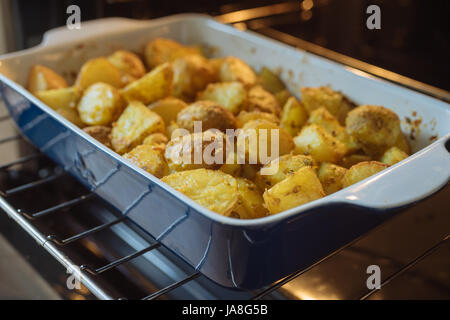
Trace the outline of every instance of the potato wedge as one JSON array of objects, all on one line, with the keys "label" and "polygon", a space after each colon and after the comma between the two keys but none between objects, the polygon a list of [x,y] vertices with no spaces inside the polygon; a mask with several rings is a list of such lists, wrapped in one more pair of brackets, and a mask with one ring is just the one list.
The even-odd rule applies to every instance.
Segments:
[{"label": "potato wedge", "polygon": [[40,65],[34,65],[31,69],[28,77],[27,88],[30,92],[34,94],[38,91],[56,89],[66,88],[68,86],[66,80],[54,71],[47,67]]},{"label": "potato wedge", "polygon": [[393,165],[407,158],[408,156],[409,155],[397,147],[394,146],[385,151],[385,152],[382,157],[381,156],[380,162],[390,165]]},{"label": "potato wedge", "polygon": [[147,136],[153,133],[165,133],[165,128],[164,123],[161,117],[157,114],[151,111],[144,105],[138,101],[134,101],[129,104],[119,118],[113,125],[113,128],[111,134],[111,141],[113,148],[117,153],[122,154],[129,151],[138,145],[142,143]]},{"label": "potato wedge", "polygon": [[348,169],[354,165],[361,162],[367,161],[371,161],[373,160],[370,156],[362,154],[352,154],[344,157],[339,163],[339,165],[343,167]]},{"label": "potato wedge", "polygon": [[247,111],[254,111],[258,110],[263,112],[267,112],[275,114],[277,116],[279,116],[281,112],[281,108],[276,99],[271,93],[265,90],[260,86],[255,86],[250,88],[248,92],[247,101],[245,106]]},{"label": "potato wedge", "polygon": [[[290,153],[294,148],[294,143],[290,134],[272,122],[260,119],[247,122],[238,133],[237,144],[238,156],[242,158],[245,157],[250,164],[265,164],[272,159],[282,155]],[[279,138],[275,141],[272,141],[272,136]]]},{"label": "potato wedge", "polygon": [[200,55],[196,54],[194,55],[187,55],[174,60],[172,63],[174,73],[173,80],[173,94],[174,96],[187,101],[193,101],[198,92],[204,89],[210,83],[216,80],[214,69],[210,65],[207,59]]},{"label": "potato wedge", "polygon": [[260,190],[263,191],[272,187],[285,179],[290,175],[297,171],[304,166],[308,166],[312,167],[315,165],[313,158],[309,156],[287,154],[273,160],[267,164],[256,174],[255,181]]},{"label": "potato wedge", "polygon": [[153,133],[155,134],[151,134],[145,138],[142,144],[152,146],[153,149],[160,152],[160,153],[164,154],[166,147],[166,146],[169,141],[167,137],[164,134],[160,133]]},{"label": "potato wedge", "polygon": [[364,161],[366,162],[361,162],[351,167],[345,174],[342,180],[343,187],[345,188],[369,177],[389,167],[388,165],[377,161]]},{"label": "potato wedge", "polygon": [[317,88],[305,87],[301,88],[301,99],[307,111],[310,113],[314,110],[320,107],[324,107],[335,117],[336,117],[341,124],[344,124],[347,113],[355,106],[352,102],[339,92],[335,91],[328,87],[323,86]]},{"label": "potato wedge", "polygon": [[365,106],[360,106],[349,112],[346,122],[346,131],[353,136],[362,147],[363,150],[368,154],[374,156],[380,155],[388,148],[395,145],[401,132],[400,124],[400,120],[394,112],[381,106],[363,105]]},{"label": "potato wedge", "polygon": [[294,138],[300,131],[303,126],[306,122],[308,118],[308,114],[306,110],[302,104],[294,97],[290,97],[287,101],[283,108],[281,118],[281,127],[291,134]]},{"label": "potato wedge", "polygon": [[88,125],[109,125],[119,117],[124,107],[124,102],[117,89],[107,83],[98,82],[87,88],[79,102],[77,107],[81,120]]},{"label": "potato wedge", "polygon": [[274,94],[274,95],[280,106],[284,106],[289,98],[293,96],[292,95],[287,89],[283,90]]},{"label": "potato wedge", "polygon": [[215,102],[209,101],[198,101],[191,104],[179,112],[177,116],[177,124],[180,128],[184,128],[190,132],[194,132],[194,126],[195,122],[201,122],[201,131],[205,131],[209,129],[217,129],[224,132],[228,129],[235,129],[237,125],[236,119],[230,111]]},{"label": "potato wedge", "polygon": [[285,89],[286,88],[284,84],[281,80],[279,76],[277,75],[267,67],[262,67],[262,68],[258,76],[259,83],[260,83],[263,88],[267,91],[272,92],[270,93],[275,94]]},{"label": "potato wedge", "polygon": [[106,83],[116,88],[121,88],[123,84],[121,75],[119,70],[111,63],[104,57],[92,59],[84,63],[84,64],[79,72],[75,82],[75,85],[79,87],[80,89],[85,90],[93,84],[100,82]]},{"label": "potato wedge", "polygon": [[240,128],[246,123],[252,120],[256,120],[260,119],[265,120],[272,122],[278,126],[280,125],[280,119],[275,115],[271,113],[264,112],[258,111],[251,111],[249,112],[244,110],[239,113],[237,117],[236,117],[238,125]]},{"label": "potato wedge", "polygon": [[111,132],[111,128],[106,126],[103,126],[97,125],[95,126],[89,126],[84,128],[83,131],[85,132],[101,143],[110,148],[112,148],[111,143],[111,138],[110,136]]},{"label": "potato wedge", "polygon": [[238,114],[243,107],[246,101],[247,93],[242,83],[234,81],[236,82],[227,82],[213,83],[209,84],[203,92],[199,93],[197,100],[206,100],[213,101],[223,106],[229,110],[234,114]]},{"label": "potato wedge", "polygon": [[223,82],[234,81],[238,81],[242,83],[245,87],[249,87],[255,85],[257,81],[256,75],[252,68],[242,60],[238,58],[229,56],[224,59],[221,64],[220,75],[220,80]]},{"label": "potato wedge", "polygon": [[147,66],[152,69],[163,63],[170,62],[178,58],[186,55],[195,54],[202,54],[198,48],[192,47],[184,46],[177,42],[170,39],[156,38],[148,43],[145,48],[145,52],[144,53]]},{"label": "potato wedge", "polygon": [[325,196],[322,186],[315,172],[311,167],[305,166],[287,177],[287,178],[277,184],[264,192],[263,196],[266,206],[271,214],[276,214],[301,205],[311,201],[316,200]]},{"label": "potato wedge", "polygon": [[138,80],[131,83],[121,90],[121,93],[125,100],[129,102],[136,100],[145,104],[149,104],[170,95],[172,91],[173,79],[173,67],[167,63],[158,66]]},{"label": "potato wedge", "polygon": [[336,163],[340,161],[346,153],[347,150],[344,144],[329,134],[321,127],[315,124],[304,126],[299,135],[294,138],[295,148],[294,154],[312,155],[313,159],[319,162],[327,162]]},{"label": "potato wedge", "polygon": [[174,173],[162,178],[162,181],[185,195],[202,206],[212,211],[226,216],[230,215],[238,200],[239,194],[236,179],[231,176],[220,171],[203,169],[199,169]]},{"label": "potato wedge", "polygon": [[343,178],[347,171],[347,169],[337,165],[329,163],[323,162],[319,168],[318,173],[318,177],[326,194],[328,195],[338,191],[343,188]]},{"label": "potato wedge", "polygon": [[114,53],[107,57],[108,61],[118,69],[121,74],[122,78],[123,85],[126,85],[133,81],[138,79],[145,75],[146,71],[143,63],[137,55],[132,52],[124,50],[118,50],[114,52]]},{"label": "potato wedge", "polygon": [[165,124],[170,124],[172,121],[176,121],[178,113],[182,110],[188,106],[184,101],[174,97],[168,97],[157,101],[153,103],[148,106],[150,110],[156,113],[161,116]]},{"label": "potato wedge", "polygon": [[264,206],[264,201],[262,196],[259,192],[257,186],[251,181],[247,179],[243,178],[236,178],[237,182],[239,197],[238,195],[238,200],[233,210],[233,214],[231,215],[243,219],[251,219],[260,218],[268,215],[268,211]]},{"label": "potato wedge", "polygon": [[229,152],[225,162],[219,169],[220,170],[225,173],[229,174],[235,177],[239,177],[242,173],[243,168],[243,164],[238,163],[238,157],[236,153],[234,152]]},{"label": "potato wedge", "polygon": [[406,134],[401,133],[397,139],[396,143],[393,145],[395,146],[407,154],[411,154],[411,148],[407,138],[405,135]]},{"label": "potato wedge", "polygon": [[76,109],[68,108],[60,108],[62,109],[58,109],[55,111],[75,125],[81,128],[85,127],[85,124],[82,122]]},{"label": "potato wedge", "polygon": [[35,92],[35,96],[40,100],[50,107],[55,110],[60,109],[76,109],[79,100],[81,96],[81,91],[78,87],[72,86],[72,87],[44,90]]},{"label": "potato wedge", "polygon": [[123,155],[123,157],[132,163],[155,176],[158,178],[161,178],[169,174],[169,169],[167,164],[162,153],[156,150],[150,145],[143,144],[136,147],[129,152]]}]

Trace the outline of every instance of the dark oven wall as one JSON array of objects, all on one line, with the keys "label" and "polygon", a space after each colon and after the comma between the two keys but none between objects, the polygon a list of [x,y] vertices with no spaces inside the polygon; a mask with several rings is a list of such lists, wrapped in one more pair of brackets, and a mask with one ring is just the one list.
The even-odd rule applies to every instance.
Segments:
[{"label": "dark oven wall", "polygon": [[[279,30],[315,43],[330,49],[446,90],[450,90],[450,61],[448,57],[450,50],[450,38],[448,34],[450,22],[446,15],[450,12],[450,1],[440,0],[427,2],[416,0],[299,0],[290,2],[293,6],[290,12],[275,16],[272,11],[268,9],[269,18],[264,21],[265,26]],[[181,0],[158,1],[152,0],[80,0],[76,1],[62,0],[42,0],[38,1],[26,0],[5,0],[10,2],[16,49],[20,49],[32,46],[40,42],[43,32],[54,27],[64,25],[68,16],[66,12],[67,5],[74,4],[80,5],[82,21],[103,17],[119,16],[140,19],[149,19],[184,12],[197,12],[218,15],[238,10],[272,5],[283,1],[256,0],[242,1],[193,0],[189,1]],[[381,11],[381,30],[368,30],[365,23],[367,18],[366,7],[372,4],[380,5]]]}]

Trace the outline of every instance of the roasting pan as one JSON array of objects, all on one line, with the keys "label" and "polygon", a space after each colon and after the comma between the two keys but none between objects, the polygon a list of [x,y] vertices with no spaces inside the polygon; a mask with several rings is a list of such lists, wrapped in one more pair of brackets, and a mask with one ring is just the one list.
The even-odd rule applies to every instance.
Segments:
[{"label": "roasting pan", "polygon": [[[0,56],[0,93],[11,115],[22,135],[92,191],[116,208],[162,244],[210,279],[224,286],[240,289],[260,288],[302,268],[306,268],[395,215],[396,209],[412,204],[432,194],[448,183],[450,175],[450,105],[444,102],[371,76],[365,73],[291,47],[252,32],[243,32],[217,22],[208,16],[195,14],[182,14],[149,21],[142,21],[114,18],[83,22],[80,30],[69,30],[63,27],[46,32],[42,44],[30,49]],[[253,220],[240,220],[221,216],[202,207],[145,171],[125,161],[117,154],[101,144],[42,103],[24,88],[30,66],[38,63],[51,67],[73,82],[73,75],[87,59],[108,54],[120,48],[141,52],[145,43],[156,37],[167,37],[185,44],[199,44],[207,47],[212,56],[234,55],[243,59],[256,69],[266,66],[278,70],[290,90],[298,95],[300,86],[330,85],[334,89],[342,91],[358,104],[382,105],[395,111],[402,120],[402,129],[409,135],[414,154],[401,162],[373,176],[339,192],[276,215]]]}]

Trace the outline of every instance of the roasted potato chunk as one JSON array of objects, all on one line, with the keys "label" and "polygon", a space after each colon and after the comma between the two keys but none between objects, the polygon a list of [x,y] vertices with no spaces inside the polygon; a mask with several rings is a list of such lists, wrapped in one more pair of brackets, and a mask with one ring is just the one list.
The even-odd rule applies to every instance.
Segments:
[{"label": "roasted potato chunk", "polygon": [[214,169],[218,169],[225,163],[227,142],[224,134],[219,131],[206,131],[204,132],[198,132],[187,135],[177,137],[170,140],[166,147],[165,154],[169,167],[173,173],[173,171],[180,171],[191,170],[201,168]]},{"label": "roasted potato chunk", "polygon": [[117,89],[110,85],[105,83],[99,82],[90,86],[84,93],[78,104],[77,108],[81,119],[86,125],[108,125],[117,119],[123,110],[124,102]]},{"label": "roasted potato chunk", "polygon": [[145,75],[146,71],[143,63],[137,55],[132,52],[124,50],[118,50],[114,52],[114,53],[107,57],[108,61],[118,69],[121,74],[123,84],[126,85],[135,80],[140,78]]},{"label": "roasted potato chunk", "polygon": [[280,91],[275,94],[274,95],[280,106],[284,106],[289,98],[293,96],[292,95],[289,91],[285,89],[285,90]]},{"label": "roasted potato chunk", "polygon": [[172,91],[173,77],[173,69],[171,65],[167,63],[168,64],[162,64],[151,71],[138,80],[134,81],[121,90],[121,92],[124,98],[129,102],[135,100],[139,101],[145,104],[151,103],[170,95]]},{"label": "roasted potato chunk", "polygon": [[70,108],[75,109],[79,100],[81,96],[81,90],[77,87],[74,86],[70,87],[56,89],[52,89],[34,92],[36,97],[54,110]]},{"label": "roasted potato chunk", "polygon": [[216,81],[220,81],[220,71],[225,58],[220,57],[222,58],[215,58],[209,59],[209,63],[213,69],[215,74],[216,80]]},{"label": "roasted potato chunk", "polygon": [[242,83],[245,87],[249,87],[255,85],[257,81],[256,75],[252,68],[242,60],[238,58],[229,56],[224,59],[221,64],[220,75],[220,80],[224,82],[233,81],[238,81]]},{"label": "roasted potato chunk", "polygon": [[208,60],[202,56],[197,54],[195,55],[187,55],[177,59],[172,62],[174,72],[173,83],[173,95],[184,100],[191,101],[193,100],[198,92],[204,89],[211,82],[215,81],[216,77],[215,76],[214,70],[209,64]]},{"label": "roasted potato chunk", "polygon": [[[237,144],[238,156],[243,157],[248,160],[250,164],[265,164],[272,159],[282,155],[290,153],[294,148],[294,143],[290,134],[270,121],[260,119],[247,122],[238,133]],[[277,136],[278,141],[272,141],[272,135]]]},{"label": "roasted potato chunk", "polygon": [[148,106],[150,110],[160,115],[163,119],[165,124],[169,124],[173,121],[176,121],[178,113],[182,110],[188,106],[184,101],[177,98],[172,97],[168,97],[157,101],[153,103]]},{"label": "roasted potato chunk", "polygon": [[194,132],[194,122],[201,122],[202,131],[205,131],[209,129],[217,129],[224,132],[228,129],[235,129],[237,124],[235,118],[231,112],[217,103],[210,101],[198,101],[191,104],[179,112],[177,116],[177,124],[180,128],[184,128],[190,132]]},{"label": "roasted potato chunk", "polygon": [[343,188],[343,178],[347,171],[347,169],[334,164],[323,162],[319,168],[318,177],[326,194],[328,195],[338,191]]},{"label": "roasted potato chunk", "polygon": [[347,156],[346,156],[340,161],[339,165],[347,169],[358,163],[366,161],[371,161],[372,159],[370,156],[362,154],[352,154]]},{"label": "roasted potato chunk", "polygon": [[400,121],[397,115],[392,111],[386,108],[379,106],[363,105],[365,106],[360,106],[349,112],[346,122],[346,129],[349,134],[356,138],[357,142],[361,145],[364,152],[370,155],[380,155],[387,149],[396,143],[401,132]]},{"label": "roasted potato chunk", "polygon": [[225,163],[218,169],[225,173],[229,174],[235,177],[239,177],[241,175],[243,168],[243,164],[239,163],[237,154],[234,152],[228,152]]},{"label": "roasted potato chunk", "polygon": [[259,82],[264,89],[274,94],[278,93],[286,88],[284,84],[281,80],[278,75],[277,75],[267,67],[262,67],[262,68],[258,76],[258,78]]},{"label": "roasted potato chunk", "polygon": [[259,111],[272,113],[279,116],[281,112],[281,108],[274,96],[269,92],[265,90],[260,86],[255,86],[248,90],[248,96],[246,104],[246,110],[251,111],[259,110]]},{"label": "roasted potato chunk", "polygon": [[290,97],[287,101],[283,108],[281,118],[281,127],[291,134],[294,138],[300,131],[303,126],[306,122],[308,118],[308,114],[306,110],[302,104],[294,97]]},{"label": "roasted potato chunk", "polygon": [[290,175],[297,171],[301,168],[305,166],[314,167],[314,161],[311,156],[297,155],[287,154],[273,160],[264,166],[256,175],[255,181],[259,188],[263,191],[266,189],[270,188],[287,178]]},{"label": "roasted potato chunk", "polygon": [[407,154],[410,154],[411,152],[411,148],[408,141],[406,137],[402,132],[397,139],[396,143],[393,145],[395,146]]},{"label": "roasted potato chunk", "polygon": [[253,180],[257,177],[256,176],[261,167],[261,165],[257,164],[250,164],[246,163],[241,165],[241,174],[243,178],[254,181]]},{"label": "roasted potato chunk", "polygon": [[40,65],[34,65],[31,69],[28,78],[27,88],[30,92],[34,94],[38,91],[56,89],[66,88],[68,86],[66,82],[63,77],[62,77],[54,71],[47,67]]},{"label": "roasted potato chunk", "polygon": [[111,132],[111,128],[106,126],[105,126],[95,125],[97,126],[92,126],[86,127],[82,130],[101,143],[110,148],[112,147],[111,144],[111,138],[110,136]]},{"label": "roasted potato chunk", "polygon": [[341,124],[344,124],[347,114],[354,106],[354,104],[339,92],[335,91],[328,87],[322,86],[324,87],[313,88],[305,87],[301,88],[301,99],[307,111],[310,113],[314,110],[320,107],[324,107],[335,117],[336,117]]},{"label": "roasted potato chunk", "polygon": [[237,182],[239,197],[238,195],[238,200],[233,210],[232,216],[237,217],[241,219],[251,219],[260,218],[268,215],[268,211],[264,206],[264,201],[262,195],[258,192],[258,188],[252,181],[242,178],[236,178]]},{"label": "roasted potato chunk", "polygon": [[155,176],[158,178],[161,178],[169,174],[169,169],[167,164],[162,153],[156,150],[149,145],[144,144],[138,146],[133,149],[128,153],[124,154],[123,157],[132,163]]},{"label": "roasted potato chunk", "polygon": [[203,169],[199,169],[174,173],[162,178],[162,181],[185,195],[206,208],[210,210],[225,216],[230,216],[230,215],[238,200],[239,194],[236,179],[230,175],[224,173],[220,171]]},{"label": "roasted potato chunk", "polygon": [[82,122],[76,109],[68,108],[60,108],[55,111],[75,125],[81,128],[85,127],[85,124]]},{"label": "roasted potato chunk", "polygon": [[271,113],[264,112],[258,111],[253,111],[249,112],[244,110],[239,113],[237,117],[238,127],[241,127],[246,123],[252,120],[256,120],[260,119],[265,120],[272,122],[278,126],[280,125],[280,119],[275,115]]},{"label": "roasted potato chunk", "polygon": [[205,90],[198,95],[198,100],[206,100],[213,101],[223,106],[229,110],[234,114],[237,114],[241,110],[245,103],[247,95],[247,93],[242,83],[238,82],[223,82],[219,83],[212,83],[207,86]]},{"label": "roasted potato chunk", "polygon": [[150,145],[153,149],[160,152],[164,154],[166,148],[166,144],[167,144],[169,140],[168,139],[164,134],[160,133],[155,133],[150,135],[145,138],[142,144],[146,145]]},{"label": "roasted potato chunk", "polygon": [[111,142],[114,149],[117,153],[122,154],[129,151],[138,145],[142,143],[147,136],[153,133],[164,133],[165,129],[164,123],[161,117],[157,114],[151,111],[143,104],[137,101],[132,101],[126,108],[117,121],[113,124],[113,128],[111,134]]},{"label": "roasted potato chunk", "polygon": [[407,158],[408,154],[401,150],[399,148],[394,146],[385,151],[383,155],[380,160],[381,162],[389,165],[393,165]]},{"label": "roasted potato chunk", "polygon": [[389,166],[386,164],[376,161],[364,161],[366,162],[361,162],[351,167],[345,174],[342,180],[343,188],[345,188],[356,183],[365,179],[383,170]]},{"label": "roasted potato chunk", "polygon": [[315,124],[304,126],[299,135],[294,138],[295,148],[295,153],[298,154],[311,155],[317,162],[329,162],[336,163],[340,161],[347,151],[347,150],[344,144],[329,134],[321,127]]},{"label": "roasted potato chunk", "polygon": [[349,135],[344,127],[340,125],[339,121],[332,115],[328,111],[325,107],[321,107],[311,112],[310,116],[306,124],[316,124],[320,126],[325,129],[325,131],[343,143],[347,148],[347,152],[351,153],[357,151],[359,148],[355,138]]},{"label": "roasted potato chunk", "polygon": [[101,82],[109,84],[116,88],[121,88],[123,84],[121,75],[119,70],[110,62],[104,56],[99,58],[91,59],[84,64],[79,72],[75,82],[75,85],[84,90],[96,83]]},{"label": "roasted potato chunk", "polygon": [[325,196],[322,186],[315,172],[311,167],[305,166],[287,177],[287,178],[277,184],[264,192],[263,196],[266,206],[271,214],[279,213]]},{"label": "roasted potato chunk", "polygon": [[169,39],[157,38],[150,42],[146,45],[144,54],[146,63],[148,67],[152,69],[161,64],[172,61],[178,58],[186,55],[195,54],[201,54],[200,49],[192,47],[184,46],[177,42]]}]

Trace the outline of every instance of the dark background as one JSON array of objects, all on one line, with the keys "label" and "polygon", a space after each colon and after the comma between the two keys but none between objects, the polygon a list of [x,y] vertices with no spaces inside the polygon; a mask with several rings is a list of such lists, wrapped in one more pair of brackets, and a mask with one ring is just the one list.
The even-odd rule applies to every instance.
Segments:
[{"label": "dark background", "polygon": [[[450,30],[450,1],[382,0],[312,0],[313,6],[310,10],[299,10],[272,16],[264,21],[265,26],[282,31],[344,54],[446,90],[450,90],[450,39],[448,30]],[[19,0],[11,2],[15,35],[15,48],[20,49],[32,46],[40,42],[43,32],[54,27],[64,25],[68,16],[66,12],[67,5],[74,4],[80,5],[83,21],[102,17],[119,16],[141,19],[149,19],[184,12],[197,12],[218,15],[238,10],[264,6],[284,1],[253,0],[245,1],[191,0],[190,1],[172,0],[161,1],[149,0],[80,0],[76,1],[62,0]],[[378,4],[381,9],[381,30],[367,30],[366,25],[366,7],[371,4]],[[303,1],[298,1],[300,7]]]}]

